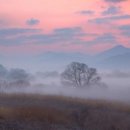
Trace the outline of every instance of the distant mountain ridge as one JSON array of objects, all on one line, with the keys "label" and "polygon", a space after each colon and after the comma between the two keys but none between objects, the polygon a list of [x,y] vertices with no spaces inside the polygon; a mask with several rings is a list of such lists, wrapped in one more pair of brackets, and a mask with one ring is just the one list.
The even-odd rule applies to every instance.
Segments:
[{"label": "distant mountain ridge", "polygon": [[7,58],[1,57],[0,59],[0,63],[4,65],[8,66],[11,68],[25,68],[31,71],[31,67],[33,71],[34,70],[38,71],[55,70],[63,70],[66,66],[69,63],[74,61],[81,62],[85,63],[91,67],[93,67],[103,69],[130,69],[130,48],[128,48],[121,46],[117,46],[112,48],[93,56],[87,54],[81,53],[69,52],[48,52],[37,55],[29,56],[20,56],[22,57],[17,56],[17,58],[15,57],[5,57]]},{"label": "distant mountain ridge", "polygon": [[130,48],[128,48],[121,46],[117,46],[113,48],[103,52],[95,56],[96,59],[97,57],[98,61],[96,64],[98,64],[98,66],[102,68],[117,69],[130,69]]},{"label": "distant mountain ridge", "polygon": [[38,55],[36,59],[37,61],[38,62],[43,61],[43,62],[46,66],[50,65],[49,66],[53,64],[57,68],[61,67],[59,66],[64,66],[73,61],[82,62],[83,62],[90,66],[106,69],[115,69],[120,68],[118,69],[126,68],[130,68],[130,48],[127,48],[120,45],[113,48],[107,50],[96,55],[92,56],[85,54],[81,53],[77,53],[69,52],[71,53],[63,52],[50,52],[44,53],[40,55]]},{"label": "distant mountain ridge", "polygon": [[105,58],[110,57],[123,54],[128,53],[130,53],[130,48],[127,48],[123,46],[119,45],[120,46],[117,46],[111,49],[109,49],[96,55],[96,57],[102,58],[100,57]]}]

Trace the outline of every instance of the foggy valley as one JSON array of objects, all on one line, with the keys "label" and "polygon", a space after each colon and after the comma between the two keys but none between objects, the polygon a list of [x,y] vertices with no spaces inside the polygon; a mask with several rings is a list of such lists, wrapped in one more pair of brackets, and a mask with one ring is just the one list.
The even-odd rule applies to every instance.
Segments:
[{"label": "foggy valley", "polygon": [[102,82],[106,85],[104,86],[94,85],[89,88],[90,87],[82,88],[75,88],[70,86],[64,85],[61,82],[61,72],[55,71],[47,71],[43,72],[29,73],[22,69],[10,69],[10,70],[1,65],[0,68],[0,87],[1,93],[20,93],[37,94],[62,95],[72,97],[76,97],[88,99],[92,98],[93,99],[102,99],[107,100],[105,99],[111,100],[124,101],[128,103],[130,103],[130,94],[129,96],[130,90],[130,80],[129,82],[130,76],[130,72],[128,71],[108,71],[100,72],[99,75],[101,76]]},{"label": "foggy valley", "polygon": [[0,0],[0,130],[130,130],[130,5],[130,0]]}]

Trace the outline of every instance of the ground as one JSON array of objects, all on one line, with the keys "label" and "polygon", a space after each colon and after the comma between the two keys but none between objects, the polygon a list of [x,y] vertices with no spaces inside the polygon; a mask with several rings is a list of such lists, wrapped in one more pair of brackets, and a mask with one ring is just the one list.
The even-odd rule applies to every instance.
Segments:
[{"label": "ground", "polygon": [[96,100],[86,99],[74,98],[61,96],[37,95],[32,94],[28,95],[24,94],[17,95],[19,94],[1,94],[0,99],[0,130],[130,130],[130,106],[129,104],[125,104],[121,102],[112,102],[104,100]]}]

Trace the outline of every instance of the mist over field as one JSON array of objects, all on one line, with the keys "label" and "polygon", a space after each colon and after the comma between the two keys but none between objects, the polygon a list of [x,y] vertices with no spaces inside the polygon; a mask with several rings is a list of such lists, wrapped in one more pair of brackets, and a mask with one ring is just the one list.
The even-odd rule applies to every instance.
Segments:
[{"label": "mist over field", "polygon": [[130,103],[130,76],[130,72],[122,71],[102,71],[102,72],[98,74],[100,75],[102,80],[101,80],[104,85],[105,86],[95,85],[97,84],[88,87],[82,88],[76,88],[71,86],[63,85],[61,82],[61,72],[55,71],[48,71],[42,72],[29,73],[23,69],[8,69],[5,67],[1,65],[0,68],[0,93],[15,93],[13,94],[20,93],[31,94],[50,95],[56,95],[74,97],[88,99],[96,99],[122,101],[129,103]]},{"label": "mist over field", "polygon": [[130,5],[130,0],[0,0],[0,130],[130,130]]}]

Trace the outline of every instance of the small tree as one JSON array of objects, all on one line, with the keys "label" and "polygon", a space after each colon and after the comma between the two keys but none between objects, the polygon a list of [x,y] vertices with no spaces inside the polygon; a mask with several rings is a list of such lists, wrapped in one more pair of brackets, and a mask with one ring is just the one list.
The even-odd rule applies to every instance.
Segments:
[{"label": "small tree", "polygon": [[94,68],[89,68],[86,64],[77,62],[71,62],[73,63],[69,64],[65,70],[61,75],[62,83],[76,87],[82,87],[89,86],[94,84],[98,84],[99,83],[101,78],[100,77],[97,73],[97,70]]},{"label": "small tree", "polygon": [[9,72],[8,76],[7,79],[8,77],[9,86],[18,86],[22,87],[26,86],[30,86],[30,76],[25,70],[21,69],[11,69]]}]

